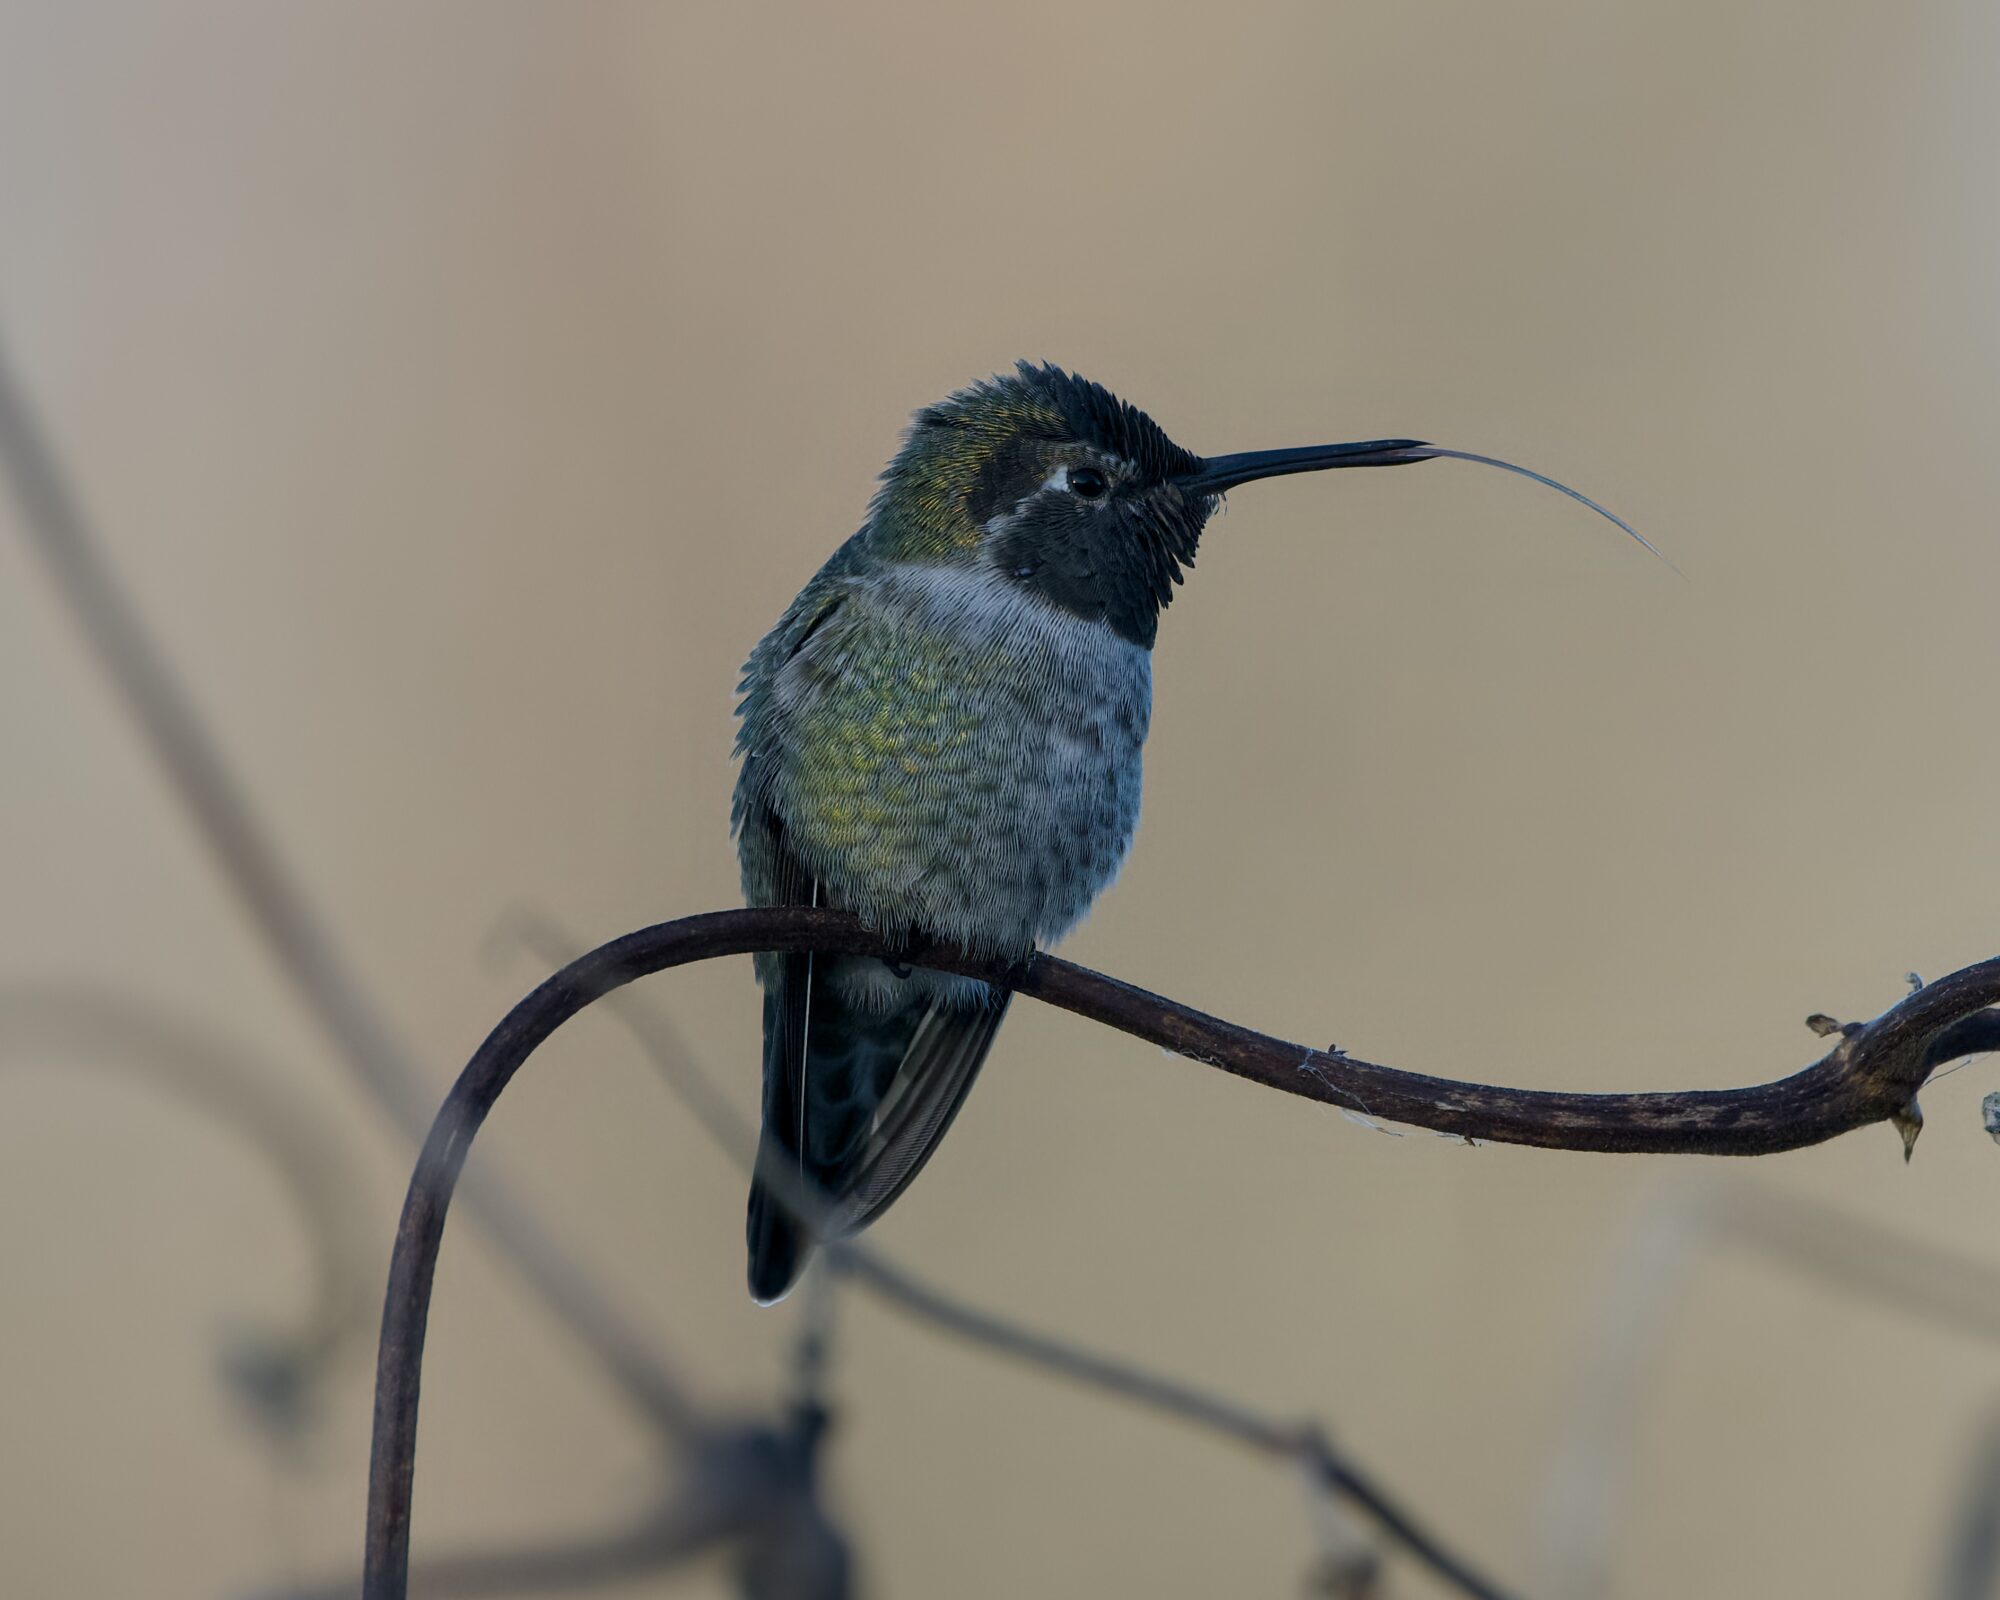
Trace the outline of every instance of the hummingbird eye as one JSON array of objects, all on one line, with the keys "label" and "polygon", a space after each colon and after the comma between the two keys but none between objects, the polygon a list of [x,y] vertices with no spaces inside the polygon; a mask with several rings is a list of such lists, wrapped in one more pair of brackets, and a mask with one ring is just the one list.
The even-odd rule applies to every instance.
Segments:
[{"label": "hummingbird eye", "polygon": [[1094,500],[1103,497],[1108,491],[1108,480],[1103,472],[1093,467],[1083,466],[1071,469],[1067,475],[1067,486],[1071,492],[1087,500]]}]

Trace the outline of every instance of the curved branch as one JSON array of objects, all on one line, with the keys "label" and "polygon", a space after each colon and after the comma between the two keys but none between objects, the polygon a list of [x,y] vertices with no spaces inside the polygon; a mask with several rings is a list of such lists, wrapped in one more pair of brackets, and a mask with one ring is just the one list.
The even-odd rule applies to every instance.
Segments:
[{"label": "curved branch", "polygon": [[[1908,996],[1867,1025],[1853,1025],[1824,1057],[1789,1077],[1745,1088],[1607,1094],[1528,1090],[1413,1073],[1278,1040],[1051,957],[1037,957],[1014,986],[1023,993],[1260,1084],[1365,1115],[1471,1139],[1578,1151],[1758,1155],[1812,1145],[1904,1111],[1935,1066],[1961,1055],[2000,1050],[2000,1014],[1986,1009],[2000,1003],[2000,957],[1963,969]],[[932,964],[934,951],[908,957]]]},{"label": "curved branch", "polygon": [[1788,1078],[1746,1089],[1600,1095],[1520,1090],[1409,1073],[1279,1041],[1049,956],[1015,968],[926,943],[892,948],[853,917],[825,909],[767,907],[693,916],[627,935],[586,954],[536,987],[491,1033],[459,1076],[423,1147],[399,1221],[378,1356],[364,1587],[365,1600],[403,1600],[407,1593],[410,1511],[422,1353],[439,1244],[450,1198],[480,1124],[526,1058],[566,1020],[611,990],[651,973],[710,958],[764,951],[883,955],[996,983],[1268,1086],[1347,1109],[1468,1137],[1569,1149],[1750,1154],[1799,1147],[1893,1115],[1908,1105],[1934,1065],[1955,1055],[2000,1047],[2000,1018],[1984,1010],[2000,1000],[2000,959],[1972,966],[1913,993],[1869,1024],[1852,1026],[1824,1058]]}]

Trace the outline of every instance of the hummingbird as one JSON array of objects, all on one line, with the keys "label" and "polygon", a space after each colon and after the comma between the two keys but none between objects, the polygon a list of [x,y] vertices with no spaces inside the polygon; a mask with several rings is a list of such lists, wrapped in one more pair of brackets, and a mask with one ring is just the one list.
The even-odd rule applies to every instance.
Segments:
[{"label": "hummingbird", "polygon": [[[1652,550],[1631,526],[1572,489],[1514,464],[1399,438],[1201,457],[1175,443],[1147,414],[1099,385],[1053,366],[1025,363],[917,412],[858,529],[819,570],[750,655],[743,678],[732,820],[749,904],[840,907],[896,946],[921,938],[1017,964],[1069,932],[1118,873],[1137,826],[1158,622],[1225,493],[1277,475],[1458,457],[1521,473],[1586,503]],[[783,1298],[806,1263],[813,1233],[784,1198],[813,1192],[825,1203],[819,1230],[849,1236],[880,1216],[923,1168],[965,1101],[1009,1006],[1006,988],[885,958],[770,953],[756,958],[763,999],[763,1126],[747,1217],[750,1293],[762,1304]]]}]

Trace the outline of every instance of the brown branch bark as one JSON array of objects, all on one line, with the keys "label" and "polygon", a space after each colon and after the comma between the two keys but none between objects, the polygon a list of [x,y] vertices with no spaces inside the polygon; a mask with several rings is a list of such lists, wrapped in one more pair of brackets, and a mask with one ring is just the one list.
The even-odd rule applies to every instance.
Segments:
[{"label": "brown branch bark", "polygon": [[2000,958],[1969,967],[1913,993],[1868,1024],[1850,1026],[1822,1059],[1786,1078],[1748,1088],[1603,1095],[1523,1090],[1404,1072],[1265,1036],[1052,957],[1039,956],[1017,969],[927,944],[890,951],[878,936],[842,912],[785,907],[710,913],[658,925],[600,946],[543,982],[498,1024],[461,1073],[424,1144],[398,1226],[378,1358],[364,1585],[365,1600],[404,1600],[408,1587],[409,1527],[422,1353],[438,1250],[449,1201],[478,1128],[522,1063],[558,1026],[603,994],[650,973],[715,957],[765,951],[894,955],[917,964],[985,979],[1273,1088],[1373,1116],[1479,1139],[1581,1150],[1756,1154],[1813,1144],[1903,1111],[1935,1065],[1954,1056],[2000,1048],[2000,1015],[1985,1009],[2000,1001]]}]

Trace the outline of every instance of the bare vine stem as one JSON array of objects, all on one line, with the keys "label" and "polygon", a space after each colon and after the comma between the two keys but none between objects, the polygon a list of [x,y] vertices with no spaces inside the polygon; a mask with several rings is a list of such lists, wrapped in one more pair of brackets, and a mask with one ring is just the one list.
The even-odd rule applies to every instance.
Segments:
[{"label": "bare vine stem", "polygon": [[544,981],[500,1022],[461,1073],[425,1141],[398,1224],[379,1351],[364,1574],[364,1600],[405,1600],[422,1352],[437,1258],[449,1201],[479,1126],[522,1064],[564,1021],[610,991],[651,973],[701,960],[762,951],[882,955],[990,981],[1266,1086],[1365,1114],[1470,1138],[1579,1150],[1757,1154],[1814,1144],[1905,1111],[1935,1065],[1957,1056],[2000,1047],[2000,958],[1971,966],[1918,990],[1867,1024],[1851,1024],[1823,1058],[1789,1077],[1746,1088],[1633,1094],[1590,1094],[1526,1090],[1415,1074],[1277,1040],[1055,958],[1040,956],[1017,968],[926,943],[892,948],[858,921],[838,911],[768,907],[697,915],[632,933],[587,953]]}]

